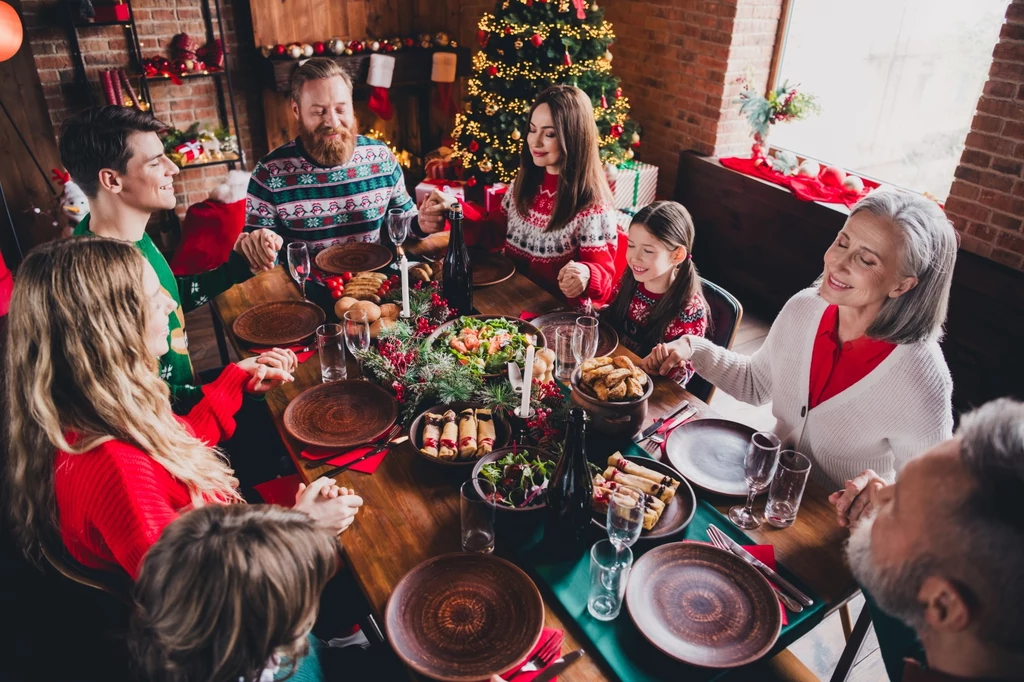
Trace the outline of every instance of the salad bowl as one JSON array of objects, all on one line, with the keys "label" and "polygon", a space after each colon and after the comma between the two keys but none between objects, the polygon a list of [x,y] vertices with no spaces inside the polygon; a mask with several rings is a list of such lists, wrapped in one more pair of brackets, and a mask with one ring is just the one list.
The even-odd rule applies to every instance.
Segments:
[{"label": "salad bowl", "polygon": [[[496,510],[510,512],[528,512],[543,509],[546,505],[544,493],[559,459],[555,454],[540,448],[528,446],[515,448],[502,448],[487,454],[477,461],[472,473],[473,481],[490,480],[501,497],[496,503]],[[542,470],[525,470],[524,465],[538,460],[544,465]],[[478,484],[474,484],[479,495],[484,495]]]},{"label": "salad bowl", "polygon": [[[458,317],[438,327],[424,342],[428,346],[441,343],[460,362],[477,366],[483,379],[491,379],[506,375],[508,362],[523,363],[529,340],[537,349],[545,346],[544,336],[536,326],[512,316],[494,315],[472,315]],[[469,344],[465,330],[473,330],[480,345]]]}]

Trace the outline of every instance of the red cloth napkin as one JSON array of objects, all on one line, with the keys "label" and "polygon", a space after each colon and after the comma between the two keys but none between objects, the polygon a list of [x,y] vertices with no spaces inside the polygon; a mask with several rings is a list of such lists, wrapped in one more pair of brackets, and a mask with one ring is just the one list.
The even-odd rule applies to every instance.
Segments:
[{"label": "red cloth napkin", "polygon": [[528,321],[532,320],[538,317],[539,315],[535,313],[524,311],[522,311],[519,317],[521,320]]},{"label": "red cloth napkin", "polygon": [[[308,347],[299,343],[291,346],[285,346],[284,349],[291,350],[296,353],[297,359],[299,363],[303,363],[313,356],[317,351],[314,345],[310,344],[312,350],[300,352],[302,349]],[[255,354],[259,354],[273,350],[269,347],[254,347],[249,349],[249,351]]]},{"label": "red cloth napkin", "polygon": [[[773,570],[777,570],[774,549],[774,545],[753,545],[742,547],[756,558]],[[780,600],[781,621],[783,626],[788,625],[788,620],[787,611]]]},{"label": "red cloth napkin", "polygon": [[277,478],[255,485],[254,488],[267,504],[275,504],[290,508],[294,506],[299,485],[302,481],[298,473]]},{"label": "red cloth napkin", "polygon": [[[363,446],[343,453],[336,450],[328,450],[316,448],[311,448],[301,451],[300,455],[306,459],[317,460],[323,460],[322,465],[343,466],[355,460],[373,450],[373,446]],[[372,474],[381,463],[389,450],[384,451],[351,466],[350,470],[368,474]]]},{"label": "red cloth napkin", "polygon": [[[553,635],[558,638],[560,644],[564,637],[564,632],[560,630],[545,627],[542,631],[538,644],[534,648],[520,666],[512,669],[501,675],[502,678],[507,679],[511,676],[530,660],[540,649],[547,641],[549,637]],[[516,678],[515,682],[529,682],[543,671],[543,669],[535,672],[526,672]],[[558,656],[552,660],[557,660]],[[556,676],[553,680],[558,680]]]},{"label": "red cloth napkin", "polygon": [[763,179],[788,188],[800,199],[806,201],[819,201],[829,203],[841,203],[851,207],[871,190],[878,187],[878,183],[864,178],[864,190],[859,193],[849,191],[842,187],[837,188],[826,185],[817,177],[813,178],[799,175],[787,176],[777,172],[767,163],[756,164],[753,158],[727,157],[719,159],[723,166],[742,173]]}]

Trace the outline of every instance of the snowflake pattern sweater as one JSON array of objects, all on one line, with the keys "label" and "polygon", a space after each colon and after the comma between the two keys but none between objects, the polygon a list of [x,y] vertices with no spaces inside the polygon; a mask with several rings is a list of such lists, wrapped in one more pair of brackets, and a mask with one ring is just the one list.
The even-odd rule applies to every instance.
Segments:
[{"label": "snowflake pattern sweater", "polygon": [[604,205],[594,205],[583,210],[560,229],[545,232],[553,209],[558,177],[547,173],[526,217],[519,214],[513,200],[514,188],[510,186],[503,200],[501,214],[491,219],[498,224],[491,228],[506,234],[505,253],[516,262],[518,269],[552,292],[560,292],[558,285],[558,272],[571,260],[585,263],[590,271],[590,280],[582,297],[569,301],[574,305],[584,298],[590,298],[595,305],[604,305],[610,301],[615,288],[615,258],[618,236],[614,209]]},{"label": "snowflake pattern sweater", "polygon": [[[620,333],[620,340],[625,346],[642,358],[650,354],[653,348],[646,340],[647,324],[652,310],[663,295],[649,292],[642,283],[636,283],[625,320],[610,321]],[[705,336],[707,328],[707,317],[703,299],[699,296],[694,296],[679,312],[677,316],[668,326],[663,337],[663,342],[673,341],[684,335]],[[686,363],[685,367],[678,368],[670,377],[685,387],[694,372],[691,362]]]},{"label": "snowflake pattern sweater", "polygon": [[406,188],[401,167],[385,143],[359,135],[352,158],[344,164],[328,168],[319,167],[307,154],[298,138],[273,151],[258,162],[252,174],[248,189],[246,231],[268,228],[279,233],[287,242],[305,241],[314,253],[334,244],[353,242],[379,242],[380,226],[389,209],[397,208],[407,212],[415,211],[415,205]]},{"label": "snowflake pattern sweater", "polygon": [[[122,569],[135,580],[147,549],[158,539],[163,529],[192,504],[187,488],[144,451],[124,441],[110,440],[81,455],[58,451],[55,462],[54,486],[62,539],[69,553],[78,561],[88,567],[114,571]],[[230,437],[235,431],[234,414],[240,409],[244,388],[250,375],[232,363],[227,366],[218,379],[202,387],[204,397],[185,417],[176,417],[182,425],[199,438],[212,445]]]}]

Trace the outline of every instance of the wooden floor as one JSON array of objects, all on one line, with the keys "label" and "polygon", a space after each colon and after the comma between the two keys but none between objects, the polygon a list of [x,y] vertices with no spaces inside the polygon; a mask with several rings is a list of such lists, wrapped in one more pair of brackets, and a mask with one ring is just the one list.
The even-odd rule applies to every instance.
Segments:
[{"label": "wooden floor", "polygon": [[[829,680],[843,650],[845,643],[838,614],[833,614],[814,630],[789,648],[821,681]],[[190,353],[196,372],[222,365],[215,337],[210,308],[206,305],[186,315],[186,327]],[[747,424],[758,429],[772,430],[775,422],[770,404],[756,407],[740,402],[721,391],[716,391],[711,401],[714,408],[726,418]],[[856,665],[848,678],[849,682],[879,682],[887,679],[875,636],[872,629],[862,649]],[[769,323],[745,314],[732,349],[743,354],[752,354],[760,348],[769,330]],[[851,604],[854,622],[863,606],[863,599],[858,596]],[[230,361],[237,360],[229,345]]]}]

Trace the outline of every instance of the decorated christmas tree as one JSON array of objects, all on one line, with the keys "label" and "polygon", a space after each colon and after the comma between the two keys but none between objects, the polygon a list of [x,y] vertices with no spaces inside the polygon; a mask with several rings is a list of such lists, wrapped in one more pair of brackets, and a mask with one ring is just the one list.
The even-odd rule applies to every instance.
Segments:
[{"label": "decorated christmas tree", "polygon": [[519,155],[528,127],[527,115],[535,96],[549,86],[559,84],[576,85],[590,96],[600,136],[601,155],[603,162],[617,165],[632,158],[640,140],[637,124],[628,118],[629,106],[616,77],[612,75],[612,55],[609,50],[615,39],[611,25],[603,19],[604,11],[595,2],[580,0],[499,0],[493,14],[484,14],[478,26],[477,39],[482,49],[473,57],[474,76],[469,80],[465,112],[457,115],[453,132],[455,156],[466,170],[466,180],[471,187],[513,180],[519,165]]}]

